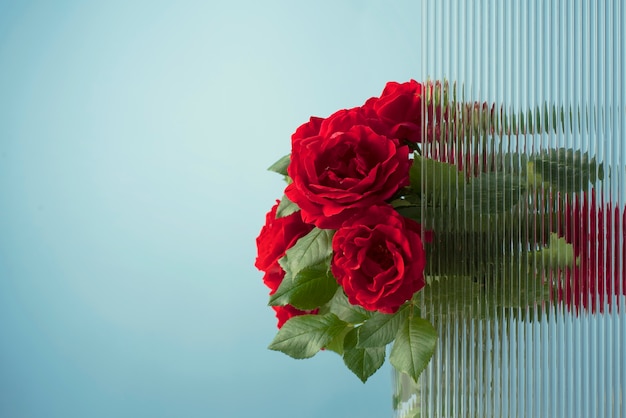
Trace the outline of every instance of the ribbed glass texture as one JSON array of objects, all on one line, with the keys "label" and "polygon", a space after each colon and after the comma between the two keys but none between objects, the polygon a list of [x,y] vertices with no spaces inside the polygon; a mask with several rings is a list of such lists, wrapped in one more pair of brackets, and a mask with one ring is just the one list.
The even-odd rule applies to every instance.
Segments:
[{"label": "ribbed glass texture", "polygon": [[588,418],[626,417],[626,298],[626,4],[620,0],[540,0],[518,1],[484,0],[424,0],[419,22],[422,26],[420,83],[424,84],[424,139],[420,151],[422,156],[455,166],[462,175],[454,177],[440,167],[424,164],[422,171],[424,198],[419,202],[423,225],[434,233],[426,270],[428,285],[422,293],[422,315],[433,322],[439,334],[438,349],[417,384],[405,375],[395,374],[394,412],[396,417],[511,417]]}]

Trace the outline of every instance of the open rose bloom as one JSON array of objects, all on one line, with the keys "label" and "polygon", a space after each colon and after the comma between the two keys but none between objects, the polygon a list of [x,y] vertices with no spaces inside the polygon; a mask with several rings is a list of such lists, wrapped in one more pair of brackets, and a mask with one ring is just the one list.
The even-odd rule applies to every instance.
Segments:
[{"label": "open rose bloom", "polygon": [[[291,153],[269,168],[286,177],[287,185],[280,201],[270,210],[257,240],[258,254],[256,263],[269,290],[269,303],[276,312],[279,330],[270,347],[296,358],[308,358],[325,349],[340,354],[348,368],[364,381],[384,363],[388,345],[393,343],[389,359],[394,367],[416,379],[428,364],[439,338],[433,323],[435,316],[456,315],[480,318],[537,317],[554,308],[576,312],[603,312],[626,291],[625,207],[600,197],[605,166],[593,156],[570,147],[551,148],[543,145],[531,152],[520,152],[510,139],[542,133],[512,122],[516,118],[494,104],[458,102],[448,82],[411,82],[389,82],[379,97],[372,97],[360,106],[338,111],[326,117],[314,117],[296,129],[291,139]],[[546,113],[537,117],[549,120],[555,115]]]}]

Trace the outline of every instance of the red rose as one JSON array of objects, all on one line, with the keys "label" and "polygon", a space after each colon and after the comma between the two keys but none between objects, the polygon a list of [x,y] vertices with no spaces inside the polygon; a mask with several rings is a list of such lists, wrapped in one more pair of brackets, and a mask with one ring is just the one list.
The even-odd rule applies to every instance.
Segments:
[{"label": "red rose", "polygon": [[[427,89],[432,94],[436,91],[441,93],[442,87],[440,82],[430,83],[427,88],[414,80],[404,83],[388,82],[380,97],[371,98],[365,103],[364,107],[373,109],[383,123],[388,126],[388,135],[397,139],[420,143],[424,141],[424,133],[428,142],[441,138],[445,131],[442,128],[444,122],[448,120],[448,109],[436,104],[432,101],[427,107],[423,99]],[[426,122],[424,116],[426,112]]]},{"label": "red rose", "polygon": [[606,304],[615,296],[626,292],[626,269],[620,269],[618,260],[626,260],[626,246],[622,244],[626,241],[626,210],[621,210],[616,206],[609,204],[602,206],[596,203],[595,194],[592,190],[591,199],[585,194],[582,203],[577,199],[573,205],[567,205],[565,210],[564,229],[564,235],[567,242],[571,243],[578,261],[577,265],[567,269],[564,281],[557,290],[559,299],[564,301],[567,306],[574,307],[577,311],[581,308],[589,309],[593,312],[603,312]]},{"label": "red rose", "polygon": [[365,107],[370,107],[375,111],[382,122],[389,126],[390,136],[400,139],[405,139],[412,142],[422,142],[422,90],[422,85],[414,80],[400,84],[396,82],[388,82],[379,98],[371,98],[366,102]]},{"label": "red rose", "polygon": [[[277,261],[283,257],[286,251],[294,245],[297,240],[311,231],[314,227],[303,222],[299,211],[285,217],[275,218],[279,202],[278,200],[266,216],[266,222],[256,240],[258,252],[255,266],[265,273],[263,280],[266,286],[270,287],[270,295],[276,291],[284,278],[285,272]],[[317,313],[317,311],[301,311],[289,305],[273,307],[278,321],[278,328],[281,328],[288,319],[294,316],[312,313]]]},{"label": "red rose", "polygon": [[336,229],[348,218],[373,205],[379,204],[390,198],[399,188],[409,184],[408,172],[410,165],[408,146],[399,146],[397,141],[376,133],[370,127],[361,125],[352,125],[347,130],[324,136],[320,135],[310,137],[294,142],[292,147],[291,162],[288,168],[288,172],[293,181],[285,190],[286,196],[301,208],[302,216],[305,222],[312,223],[321,228]]},{"label": "red rose", "polygon": [[400,215],[391,206],[374,206],[344,224],[334,235],[332,243],[333,251],[331,270],[351,303],[372,311],[376,310],[385,313],[393,313],[415,293],[424,287],[425,283],[423,274],[426,262],[426,256],[420,235],[421,231],[419,224]]},{"label": "red rose", "polygon": [[308,122],[303,124],[297,128],[296,132],[292,136],[292,142],[312,136],[318,135],[320,130],[321,125],[324,120],[323,118],[312,116]]},{"label": "red rose", "polygon": [[298,239],[310,232],[314,227],[303,222],[299,211],[284,217],[276,219],[276,214],[279,202],[278,201],[266,215],[266,223],[261,230],[259,235],[256,240],[258,252],[255,265],[259,270],[265,272],[264,281],[266,285],[270,288],[272,293],[277,289],[283,278],[285,273],[278,263],[279,259],[284,256],[286,250],[292,247]]},{"label": "red rose", "polygon": [[333,135],[339,132],[344,132],[356,125],[370,126],[376,133],[387,136],[389,129],[380,119],[374,110],[370,108],[358,107],[348,109],[343,109],[336,112],[327,118],[311,117],[309,122],[301,125],[292,136],[292,146],[301,140],[309,137],[319,135],[325,137]]},{"label": "red rose", "polygon": [[265,273],[263,277],[263,281],[266,286],[270,289],[270,295],[274,294],[282,282],[285,276],[285,272],[279,263],[277,259],[271,266],[264,270]]},{"label": "red rose", "polygon": [[373,109],[364,107],[354,107],[356,108],[339,110],[320,123],[319,135],[327,137],[341,132],[345,132],[355,125],[362,125],[370,127],[375,132],[381,135],[388,136],[389,131],[388,126],[381,121],[377,114]]}]

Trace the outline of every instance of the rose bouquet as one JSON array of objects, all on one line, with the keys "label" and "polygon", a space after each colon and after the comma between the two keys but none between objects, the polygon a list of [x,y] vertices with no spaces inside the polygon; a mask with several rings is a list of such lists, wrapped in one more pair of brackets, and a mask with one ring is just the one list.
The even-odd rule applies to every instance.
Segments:
[{"label": "rose bouquet", "polygon": [[[494,105],[457,100],[456,87],[444,82],[389,82],[380,96],[369,99],[362,106],[338,111],[326,118],[313,117],[295,131],[291,139],[292,151],[269,168],[285,177],[287,184],[282,198],[273,206],[257,239],[258,255],[255,263],[270,291],[269,304],[276,312],[279,331],[269,347],[298,359],[312,357],[322,349],[339,353],[347,367],[364,382],[384,364],[387,354],[393,367],[417,380],[433,355],[439,337],[433,323],[438,315],[471,315],[476,318],[488,318],[498,315],[533,317],[546,314],[548,303],[572,309],[603,309],[607,296],[624,291],[625,277],[612,271],[598,248],[591,255],[586,241],[606,242],[605,226],[599,219],[611,212],[614,223],[626,222],[626,214],[614,205],[598,205],[593,186],[603,179],[603,167],[587,152],[566,148],[547,148],[529,140],[533,135],[566,129],[573,116],[563,109],[545,109],[519,116]],[[624,233],[606,224],[609,238],[624,241]],[[594,225],[581,229],[576,220],[583,212]]]}]

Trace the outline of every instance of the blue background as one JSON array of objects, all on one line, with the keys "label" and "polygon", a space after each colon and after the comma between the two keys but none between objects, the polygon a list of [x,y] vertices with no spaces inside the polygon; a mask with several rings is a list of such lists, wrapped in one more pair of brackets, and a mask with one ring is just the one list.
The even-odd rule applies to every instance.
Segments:
[{"label": "blue background", "polygon": [[256,250],[254,241],[274,200],[282,195],[282,179],[264,169],[289,151],[289,135],[312,115],[326,116],[338,109],[355,106],[380,93],[387,80],[420,79],[420,5],[414,1],[222,1],[0,1],[0,417],[382,417],[391,415],[391,369],[386,365],[365,386],[348,371],[337,355],[325,352],[308,361],[296,361],[266,348],[275,333],[275,321],[260,274],[253,266]]}]

